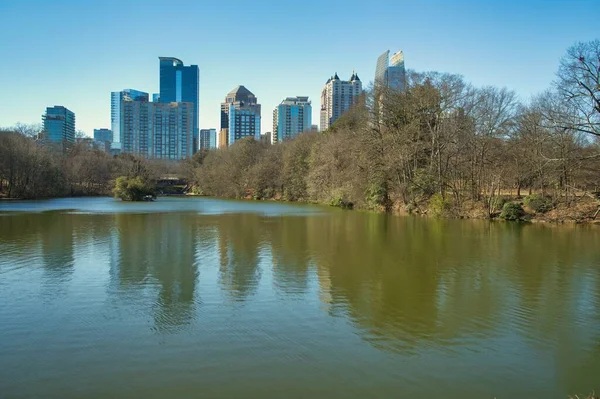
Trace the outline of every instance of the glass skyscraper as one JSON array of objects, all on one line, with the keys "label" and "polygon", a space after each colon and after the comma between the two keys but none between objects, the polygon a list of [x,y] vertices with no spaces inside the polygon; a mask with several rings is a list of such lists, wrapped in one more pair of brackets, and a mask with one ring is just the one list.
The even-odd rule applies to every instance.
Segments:
[{"label": "glass skyscraper", "polygon": [[121,150],[122,135],[121,130],[121,119],[123,100],[140,101],[148,101],[149,97],[148,93],[132,89],[124,89],[123,91],[111,93],[111,129],[113,133],[113,138],[111,148],[117,150]]},{"label": "glass skyscraper", "polygon": [[46,107],[46,113],[42,116],[44,130],[43,135],[43,139],[46,143],[55,145],[64,150],[73,144],[75,140],[75,114],[71,111],[63,106],[55,106],[53,107]]},{"label": "glass skyscraper", "polygon": [[390,57],[389,55],[390,51],[388,50],[378,57],[375,75],[375,87],[390,88],[395,90],[404,91],[406,88],[406,74],[404,62],[404,56],[402,51],[396,52]]},{"label": "glass skyscraper", "polygon": [[216,129],[201,129],[199,136],[199,150],[204,150],[213,149],[217,148],[217,138]]},{"label": "glass skyscraper", "polygon": [[273,130],[271,138],[272,143],[279,142],[292,138],[303,132],[311,130],[312,118],[312,110],[311,103],[307,97],[287,97],[273,112]]},{"label": "glass skyscraper", "polygon": [[95,141],[106,142],[112,142],[113,140],[113,134],[112,130],[103,128],[101,129],[94,129],[94,139]]},{"label": "glass skyscraper", "polygon": [[154,95],[152,100],[157,100],[163,104],[175,102],[179,103],[186,102],[193,104],[192,110],[194,114],[194,119],[193,131],[194,143],[197,143],[199,120],[199,69],[197,65],[184,66],[183,62],[177,58],[169,57],[159,57],[160,67],[160,92],[157,99]]}]

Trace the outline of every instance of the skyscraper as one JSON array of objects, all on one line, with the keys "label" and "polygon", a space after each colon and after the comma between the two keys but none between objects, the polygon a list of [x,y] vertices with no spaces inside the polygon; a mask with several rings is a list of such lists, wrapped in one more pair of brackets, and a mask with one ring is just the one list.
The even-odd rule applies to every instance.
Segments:
[{"label": "skyscraper", "polygon": [[277,106],[273,112],[273,133],[271,139],[273,143],[293,138],[300,133],[311,130],[312,118],[312,110],[311,103],[307,97],[288,97]]},{"label": "skyscraper", "polygon": [[221,104],[221,123],[218,141],[218,147],[227,146],[242,138],[251,136],[260,141],[261,117],[261,106],[257,102],[256,96],[241,84],[226,95],[225,102]]},{"label": "skyscraper", "polygon": [[121,98],[119,108],[120,112],[119,117],[120,146],[122,152],[134,154],[148,158],[178,160],[192,156],[192,146],[194,118],[194,104],[190,102],[169,103],[149,102],[147,94],[135,97],[125,94]]},{"label": "skyscraper", "polygon": [[375,75],[375,86],[378,87],[388,88],[396,90],[403,91],[406,89],[406,74],[404,62],[404,56],[402,50],[395,53],[390,57],[389,55],[390,51],[388,50],[378,57]]},{"label": "skyscraper", "polygon": [[44,142],[53,145],[57,146],[57,148],[64,150],[70,147],[75,142],[75,114],[71,111],[63,106],[56,106],[52,107],[47,107],[45,113],[42,117],[44,130],[43,137]]},{"label": "skyscraper", "polygon": [[194,117],[193,134],[194,142],[197,143],[199,128],[199,104],[198,100],[199,96],[199,69],[197,65],[184,66],[182,61],[176,58],[170,57],[159,57],[160,69],[160,92],[158,98],[153,96],[154,101],[158,100],[160,103],[185,102],[193,103],[192,111],[194,112]]},{"label": "skyscraper", "polygon": [[216,129],[201,129],[199,135],[199,145],[198,143],[199,150],[204,150],[213,149],[217,148],[217,136]]},{"label": "skyscraper", "polygon": [[121,117],[123,100],[125,99],[133,101],[148,101],[148,93],[132,89],[124,89],[123,91],[111,93],[111,129],[113,133],[113,138],[111,148],[114,150],[120,151],[122,138],[121,131]]},{"label": "skyscraper", "polygon": [[345,112],[349,109],[357,102],[358,98],[362,93],[362,83],[357,75],[354,71],[349,81],[341,81],[337,74],[328,79],[322,91],[321,96],[320,127],[322,132],[327,129]]},{"label": "skyscraper", "polygon": [[112,130],[103,128],[101,129],[94,129],[94,139],[95,141],[104,142],[112,142],[113,140],[113,134]]}]

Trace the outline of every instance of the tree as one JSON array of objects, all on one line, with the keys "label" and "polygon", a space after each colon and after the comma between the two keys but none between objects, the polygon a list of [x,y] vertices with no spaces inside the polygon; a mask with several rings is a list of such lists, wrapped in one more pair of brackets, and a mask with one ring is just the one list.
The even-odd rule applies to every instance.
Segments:
[{"label": "tree", "polygon": [[560,119],[561,127],[578,131],[600,137],[600,39],[589,42],[581,42],[576,44],[568,49],[566,55],[562,58],[557,75],[558,79],[554,84],[557,90],[568,105],[568,111],[558,114],[556,119]]},{"label": "tree", "polygon": [[142,201],[147,196],[154,196],[154,189],[139,176],[131,178],[125,176],[121,176],[116,179],[114,191],[113,192],[115,198],[119,198],[125,201]]}]

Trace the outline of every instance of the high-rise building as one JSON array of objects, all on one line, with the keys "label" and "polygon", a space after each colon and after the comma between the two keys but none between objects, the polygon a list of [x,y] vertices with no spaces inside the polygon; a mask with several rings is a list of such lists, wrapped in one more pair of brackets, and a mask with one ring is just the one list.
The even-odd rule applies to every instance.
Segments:
[{"label": "high-rise building", "polygon": [[192,156],[192,144],[194,120],[194,104],[190,102],[175,102],[171,103],[149,102],[147,96],[142,96],[135,99],[130,96],[123,96],[120,102],[120,141],[121,152],[130,153],[148,158],[178,160]]},{"label": "high-rise building", "polygon": [[148,93],[132,89],[124,89],[123,91],[111,93],[111,129],[113,133],[113,138],[111,146],[112,150],[120,151],[122,138],[121,131],[121,117],[123,100],[132,101],[148,101]]},{"label": "high-rise building", "polygon": [[[194,143],[198,143],[199,123],[199,69],[197,65],[184,66],[183,62],[177,58],[169,57],[159,57],[160,69],[160,92],[158,98],[153,96],[153,101],[157,100],[161,103],[184,102],[188,102],[193,103],[192,111],[194,112],[194,118],[193,133]],[[193,149],[194,153],[197,148]]]},{"label": "high-rise building", "polygon": [[42,117],[44,130],[43,137],[44,142],[53,145],[63,150],[69,148],[75,141],[75,114],[71,111],[63,106],[56,106],[52,107],[47,107],[46,112]]},{"label": "high-rise building", "polygon": [[389,55],[390,51],[388,50],[378,57],[374,82],[376,87],[388,88],[396,90],[403,91],[406,89],[406,74],[404,62],[404,56],[402,50],[395,53],[390,57]]},{"label": "high-rise building", "polygon": [[100,128],[102,129],[94,129],[94,139],[95,141],[104,142],[112,142],[113,140],[113,134],[112,130],[104,128]]},{"label": "high-rise building", "polygon": [[359,97],[362,93],[362,83],[357,75],[354,71],[349,81],[341,81],[337,74],[328,79],[322,91],[321,96],[320,126],[322,132],[327,129],[345,112],[357,103]]},{"label": "high-rise building", "polygon": [[271,139],[273,143],[292,138],[305,131],[310,131],[312,122],[312,110],[311,103],[307,97],[288,97],[280,103],[273,111],[273,133]]},{"label": "high-rise building", "polygon": [[217,148],[217,134],[216,129],[201,129],[199,135],[199,142],[198,146],[199,150],[212,149]]},{"label": "high-rise building", "polygon": [[218,141],[218,147],[227,146],[244,137],[253,137],[257,140],[260,140],[261,122],[261,105],[257,103],[257,97],[241,84],[226,95],[225,102],[221,104],[221,123]]}]

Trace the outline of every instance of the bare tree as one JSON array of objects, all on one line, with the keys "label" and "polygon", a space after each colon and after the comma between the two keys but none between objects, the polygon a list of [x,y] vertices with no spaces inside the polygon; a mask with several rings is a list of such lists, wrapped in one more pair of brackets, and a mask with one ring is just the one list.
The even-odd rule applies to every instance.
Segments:
[{"label": "bare tree", "polygon": [[555,83],[556,88],[562,97],[569,105],[568,110],[560,119],[564,123],[562,127],[593,135],[600,136],[600,39],[589,42],[580,42],[569,48],[561,61],[558,73],[558,79]]}]

